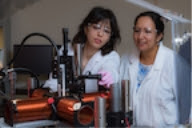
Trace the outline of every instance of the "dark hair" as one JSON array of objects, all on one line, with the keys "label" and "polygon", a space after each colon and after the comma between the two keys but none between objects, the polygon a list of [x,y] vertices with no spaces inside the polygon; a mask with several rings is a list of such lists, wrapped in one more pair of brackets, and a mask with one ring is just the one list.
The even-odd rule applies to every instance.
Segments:
[{"label": "dark hair", "polygon": [[74,37],[72,41],[73,45],[76,43],[85,43],[87,39],[87,38],[85,34],[84,29],[87,25],[88,27],[88,23],[97,23],[101,21],[108,20],[109,20],[111,27],[112,33],[110,37],[110,39],[101,49],[102,56],[103,55],[105,55],[111,52],[114,48],[117,42],[121,40],[119,27],[118,26],[116,18],[114,14],[110,9],[106,9],[102,7],[94,7],[90,12],[85,18],[81,24],[80,25],[77,33]]},{"label": "dark hair", "polygon": [[[141,13],[135,18],[134,25],[135,26],[137,22],[140,17],[147,16],[151,18],[154,23],[157,30],[157,33],[158,35],[162,33],[163,35],[164,33],[164,24],[162,19],[162,15],[161,17],[158,13],[150,11],[145,11],[147,12],[143,12]],[[163,40],[163,37],[160,39]]]}]

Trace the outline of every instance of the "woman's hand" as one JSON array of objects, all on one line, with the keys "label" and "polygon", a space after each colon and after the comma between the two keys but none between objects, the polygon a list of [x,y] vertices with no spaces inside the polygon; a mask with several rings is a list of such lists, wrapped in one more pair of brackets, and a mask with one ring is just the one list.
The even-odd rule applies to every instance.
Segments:
[{"label": "woman's hand", "polygon": [[106,88],[110,88],[110,85],[114,83],[111,73],[107,71],[102,70],[102,71],[97,72],[100,74],[101,74],[102,77],[100,81],[99,80],[99,85],[102,85],[106,87]]}]

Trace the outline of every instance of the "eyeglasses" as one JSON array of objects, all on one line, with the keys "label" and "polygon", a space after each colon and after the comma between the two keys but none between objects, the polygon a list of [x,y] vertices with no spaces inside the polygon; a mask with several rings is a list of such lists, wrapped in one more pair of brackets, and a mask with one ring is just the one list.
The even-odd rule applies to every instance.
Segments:
[{"label": "eyeglasses", "polygon": [[144,28],[144,29],[133,27],[134,34],[140,34],[142,32],[146,35],[150,35],[157,32],[156,28],[155,30],[151,28]]},{"label": "eyeglasses", "polygon": [[[100,24],[93,24],[89,23],[88,26],[90,26],[93,30],[101,32],[100,31],[102,30],[105,35],[109,35],[108,36],[112,35],[111,29],[106,26],[102,27],[104,26]],[[102,29],[102,28],[103,28],[104,29]]]}]

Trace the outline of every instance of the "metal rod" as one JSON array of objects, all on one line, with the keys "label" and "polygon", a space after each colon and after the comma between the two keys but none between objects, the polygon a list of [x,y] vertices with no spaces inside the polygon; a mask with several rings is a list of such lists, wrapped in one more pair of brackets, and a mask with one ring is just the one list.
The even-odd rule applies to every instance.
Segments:
[{"label": "metal rod", "polygon": [[99,96],[95,98],[94,109],[95,119],[94,123],[95,121],[95,128],[105,128],[106,126],[106,100],[103,98]]},{"label": "metal rod", "polygon": [[129,80],[122,80],[121,83],[122,97],[122,111],[126,113],[129,112],[130,102],[130,98],[129,100],[130,96],[130,89]]},{"label": "metal rod", "polygon": [[110,95],[111,93],[110,98],[110,103],[111,101],[110,108],[111,112],[120,112],[121,110],[121,100],[120,89],[120,85],[116,83],[116,84],[111,85],[110,88]]},{"label": "metal rod", "polygon": [[77,44],[77,76],[80,76],[81,74],[81,59],[82,49],[81,51],[82,47],[81,49],[81,44]]}]

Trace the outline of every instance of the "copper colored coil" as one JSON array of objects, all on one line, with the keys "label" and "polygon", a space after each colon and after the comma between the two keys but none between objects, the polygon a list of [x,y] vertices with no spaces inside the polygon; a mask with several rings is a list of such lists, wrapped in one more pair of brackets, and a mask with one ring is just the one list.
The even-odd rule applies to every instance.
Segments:
[{"label": "copper colored coil", "polygon": [[107,99],[109,98],[108,95],[109,97],[109,93],[107,92],[97,92],[95,93],[89,93],[83,94],[83,97],[82,101],[85,102],[89,102],[94,101],[97,96],[99,96],[103,97]]},{"label": "copper colored coil", "polygon": [[65,118],[65,117],[69,117],[69,118],[74,115],[74,111],[68,111],[64,110],[66,111],[57,111],[58,115]]},{"label": "copper colored coil", "polygon": [[34,90],[33,91],[31,97],[40,97],[38,98],[44,97],[45,94],[49,92],[49,90],[44,88],[38,88]]},{"label": "copper colored coil", "polygon": [[68,113],[67,111],[67,113],[60,111],[56,111],[58,112],[58,116],[65,120],[70,121],[68,122],[73,123],[74,121],[74,112]]},{"label": "copper colored coil", "polygon": [[49,117],[50,116],[52,111],[42,111],[32,112],[28,111],[30,112],[17,113],[13,116],[16,118],[20,118],[31,117],[40,116],[44,116]]},{"label": "copper colored coil", "polygon": [[80,104],[80,101],[79,101],[75,99],[64,98],[60,99],[57,105],[57,110],[61,112],[69,113],[69,114],[74,111],[76,110],[74,109],[78,109],[77,106],[78,108],[78,104]]},{"label": "copper colored coil", "polygon": [[[48,98],[31,98],[29,99],[16,100],[10,101],[7,104],[5,115],[5,121],[11,124],[11,122],[21,122],[35,120],[45,119],[49,119],[52,113],[52,110],[51,105],[48,104]],[[15,106],[16,108],[12,107]]]},{"label": "copper colored coil", "polygon": [[77,112],[77,118],[80,124],[84,125],[88,125],[89,124],[93,121],[94,117],[94,112],[93,108],[89,107],[91,106],[85,105]]},{"label": "copper colored coil", "polygon": [[[63,105],[59,107],[61,108],[56,110],[58,110],[58,115],[62,118],[70,122],[70,123],[74,123],[75,113],[76,112],[77,112],[77,119],[81,125],[85,125],[89,124],[93,121],[94,117],[94,112],[93,107],[92,109],[89,105],[85,105],[83,106],[78,110],[77,111],[70,109],[68,108],[67,110],[67,104],[61,104],[60,102],[60,105]],[[61,103],[65,103],[67,102],[63,102]]]},{"label": "copper colored coil", "polygon": [[106,99],[106,108],[109,109],[110,102],[109,98],[111,97],[109,97],[110,93],[108,92],[97,92],[95,93],[89,93],[83,94],[83,98],[82,101],[85,102],[92,102],[90,101],[94,102],[94,101],[97,96],[100,96]]},{"label": "copper colored coil", "polygon": [[45,115],[38,115],[36,116],[22,117],[17,118],[19,117],[14,117],[14,121],[17,122],[31,121],[37,120],[48,119],[49,116]]},{"label": "copper colored coil", "polygon": [[17,101],[16,105],[16,109],[18,113],[29,112],[34,112],[38,111],[40,112],[47,111],[51,111],[51,105],[49,105],[47,100],[49,99],[47,98],[29,98],[31,99],[26,99],[18,101]]},{"label": "copper colored coil", "polygon": [[79,109],[81,105],[80,101],[79,101],[75,99],[65,98],[61,98],[63,99],[60,99],[57,105],[57,114],[64,119],[67,120],[72,123],[74,120],[74,112],[78,109]]}]

